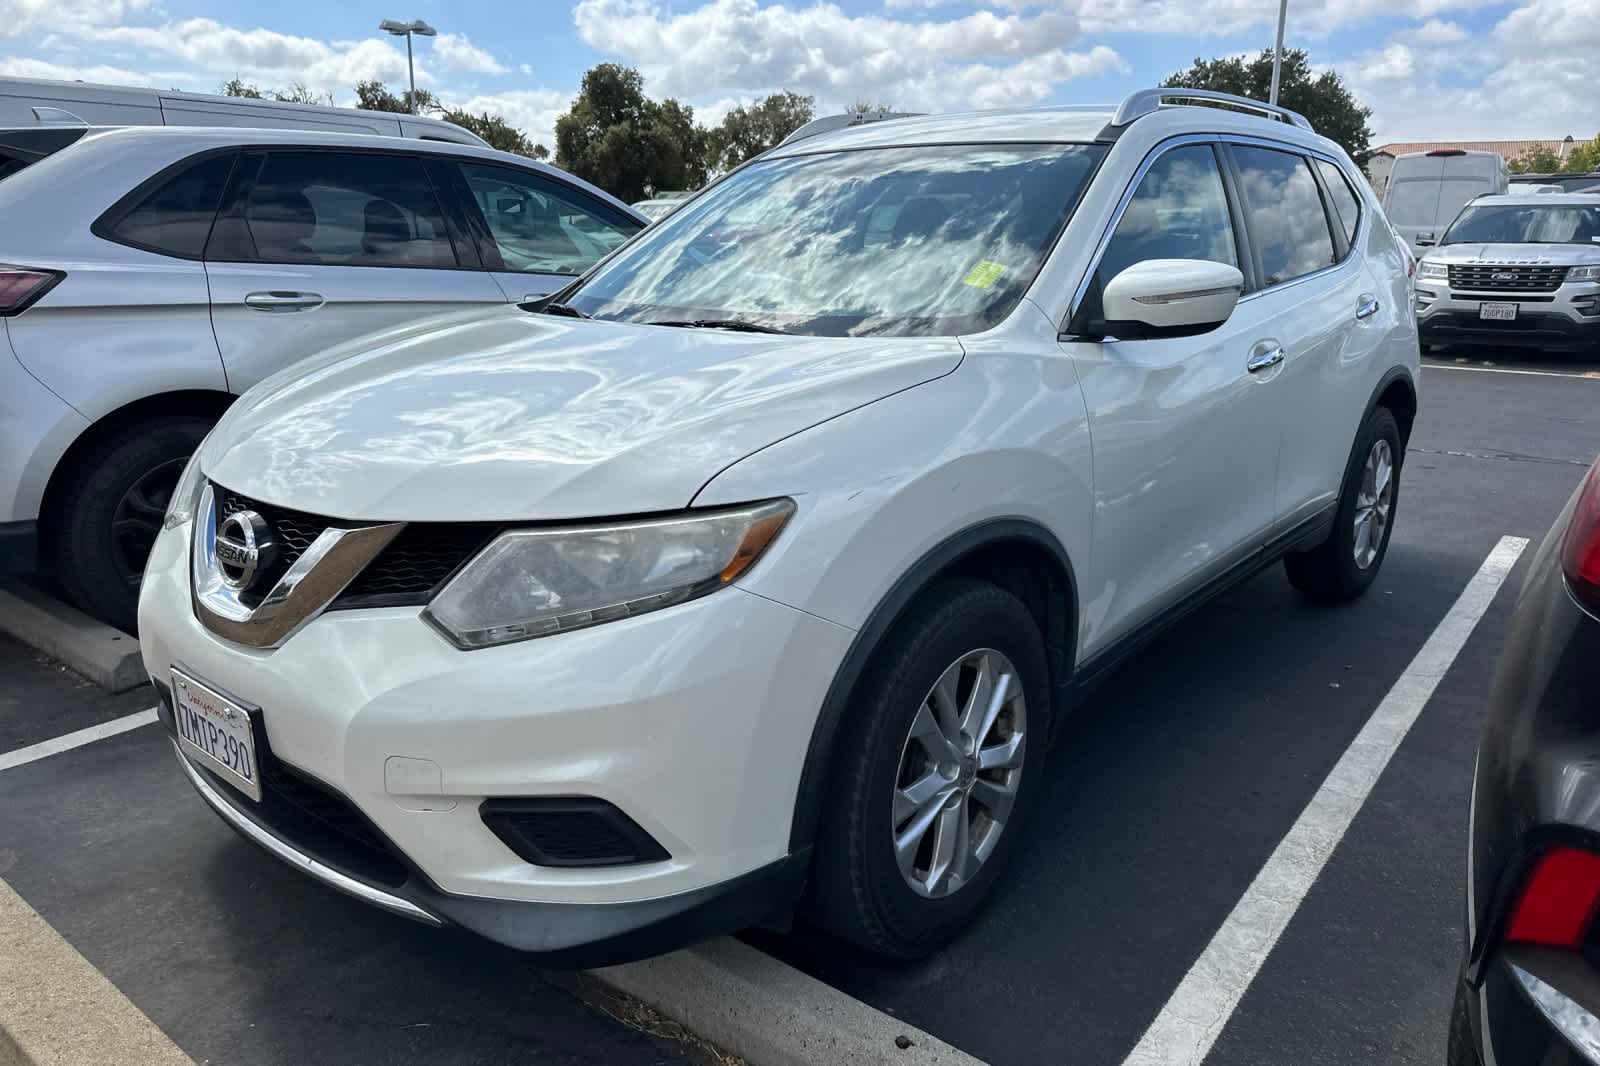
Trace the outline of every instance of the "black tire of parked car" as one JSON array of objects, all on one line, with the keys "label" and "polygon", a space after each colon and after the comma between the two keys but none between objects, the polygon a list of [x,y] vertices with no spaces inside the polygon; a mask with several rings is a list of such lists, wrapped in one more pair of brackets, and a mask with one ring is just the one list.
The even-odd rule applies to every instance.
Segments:
[{"label": "black tire of parked car", "polygon": [[[875,654],[850,703],[838,741],[829,799],[819,833],[805,908],[815,924],[875,954],[902,959],[922,957],[950,940],[981,909],[1022,835],[1044,768],[1051,716],[1046,649],[1032,615],[1017,596],[986,582],[962,578],[942,581],[915,602]],[[1006,655],[1020,676],[1025,702],[1027,746],[1014,804],[993,852],[967,884],[941,899],[920,896],[905,883],[893,853],[892,800],[902,755],[914,718],[940,675],[961,656],[987,647]]]},{"label": "black tire of parked car", "polygon": [[[1376,407],[1369,413],[1359,432],[1347,466],[1337,507],[1334,527],[1327,539],[1315,548],[1285,556],[1284,563],[1288,579],[1294,587],[1313,600],[1325,603],[1340,603],[1355,599],[1365,593],[1382,566],[1397,515],[1403,466],[1403,450],[1398,425],[1392,412],[1384,407]],[[1388,441],[1393,464],[1393,493],[1388,517],[1377,552],[1370,565],[1364,568],[1357,565],[1355,558],[1355,515],[1366,461],[1374,443],[1381,438]]]},{"label": "black tire of parked car", "polygon": [[148,540],[158,530],[180,470],[214,423],[201,417],[173,417],[125,424],[98,440],[62,474],[64,487],[48,517],[50,554],[56,579],[67,598],[85,612],[128,633],[135,632],[139,584]]}]

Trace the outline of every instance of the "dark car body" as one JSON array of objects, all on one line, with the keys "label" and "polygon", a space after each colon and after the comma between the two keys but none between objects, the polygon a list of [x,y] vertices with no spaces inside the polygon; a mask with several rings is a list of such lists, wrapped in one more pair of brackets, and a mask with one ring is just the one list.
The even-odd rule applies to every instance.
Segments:
[{"label": "dark car body", "polygon": [[1451,1032],[1450,1066],[1559,1066],[1600,1061],[1600,863],[1600,619],[1594,614],[1600,599],[1600,495],[1600,465],[1596,463],[1535,554],[1514,614],[1490,693],[1489,712],[1476,766],[1469,836],[1466,953]]}]

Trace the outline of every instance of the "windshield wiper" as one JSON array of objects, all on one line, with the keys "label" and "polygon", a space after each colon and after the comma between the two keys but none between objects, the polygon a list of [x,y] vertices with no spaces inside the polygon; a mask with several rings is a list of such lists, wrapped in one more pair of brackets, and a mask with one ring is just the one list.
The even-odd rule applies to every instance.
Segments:
[{"label": "windshield wiper", "polygon": [[790,335],[788,330],[739,319],[698,319],[694,320],[658,320],[647,323],[652,325],[687,328],[711,328],[756,333]]},{"label": "windshield wiper", "polygon": [[525,309],[537,313],[582,319],[590,319],[592,316],[568,304],[551,302],[535,301],[530,303],[522,305]]}]

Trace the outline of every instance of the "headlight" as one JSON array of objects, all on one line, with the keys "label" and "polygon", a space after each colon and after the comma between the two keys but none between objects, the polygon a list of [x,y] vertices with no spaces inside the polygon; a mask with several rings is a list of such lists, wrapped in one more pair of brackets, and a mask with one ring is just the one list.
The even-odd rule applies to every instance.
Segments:
[{"label": "headlight", "polygon": [[186,524],[193,519],[204,484],[199,460],[201,448],[197,447],[185,466],[171,495],[163,521],[163,529],[170,530]]},{"label": "headlight", "polygon": [[1600,265],[1589,265],[1587,266],[1579,266],[1570,268],[1565,279],[1570,282],[1583,282],[1600,281]]},{"label": "headlight", "polygon": [[678,604],[720,589],[752,566],[795,511],[791,500],[778,500],[752,506],[634,522],[509,531],[500,535],[448,582],[423,612],[422,616],[462,649],[480,648],[586,627]]},{"label": "headlight", "polygon": [[1418,266],[1418,278],[1446,279],[1448,275],[1448,267],[1443,263],[1424,260]]}]

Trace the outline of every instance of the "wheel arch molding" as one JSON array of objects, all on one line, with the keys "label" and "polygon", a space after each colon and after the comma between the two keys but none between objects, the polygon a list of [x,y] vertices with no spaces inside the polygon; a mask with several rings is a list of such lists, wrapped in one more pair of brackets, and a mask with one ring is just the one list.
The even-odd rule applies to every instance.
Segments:
[{"label": "wheel arch molding", "polygon": [[983,521],[951,535],[924,554],[898,578],[867,617],[835,673],[818,714],[804,760],[793,811],[789,844],[791,854],[812,846],[833,771],[835,745],[856,686],[879,647],[914,603],[943,579],[956,575],[973,576],[994,583],[1018,596],[1039,622],[1049,658],[1055,719],[1058,727],[1070,700],[1078,624],[1078,588],[1070,558],[1055,535],[1032,518],[1000,517]]}]

